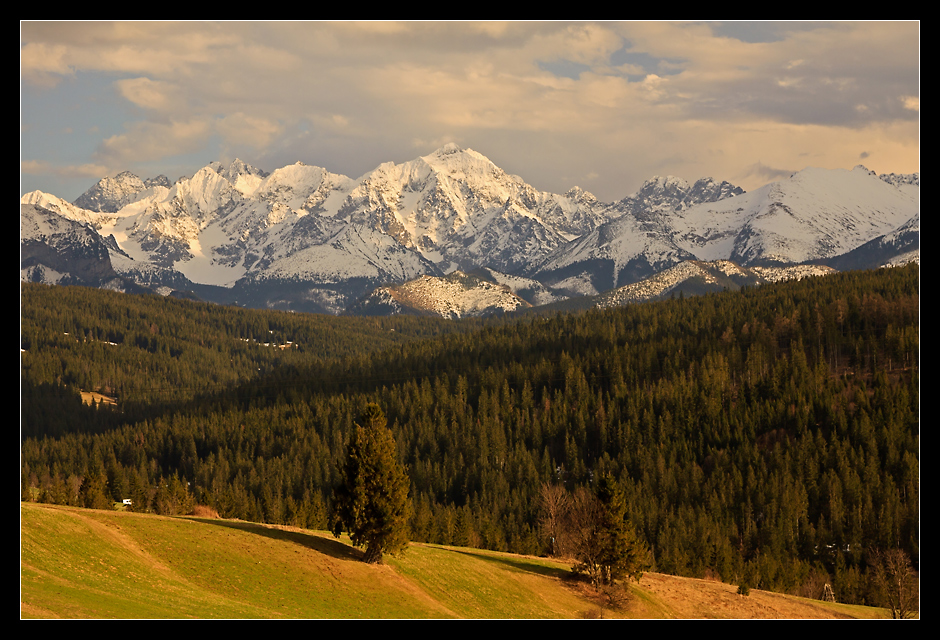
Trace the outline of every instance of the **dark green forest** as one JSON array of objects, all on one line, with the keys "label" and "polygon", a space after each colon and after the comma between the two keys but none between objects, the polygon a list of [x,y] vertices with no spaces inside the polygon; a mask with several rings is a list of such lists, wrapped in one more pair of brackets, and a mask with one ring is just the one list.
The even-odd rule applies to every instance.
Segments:
[{"label": "dark green forest", "polygon": [[[135,510],[183,514],[199,503],[226,517],[328,530],[346,444],[362,407],[375,402],[386,415],[411,483],[410,539],[532,554],[544,553],[551,547],[539,524],[543,484],[560,485],[573,492],[610,473],[624,491],[627,514],[653,570],[817,597],[828,582],[840,602],[874,603],[873,559],[898,548],[919,567],[919,269],[912,267],[854,272],[614,309],[453,322],[427,318],[342,318],[239,309],[151,296],[133,296],[89,289],[23,284],[21,327],[21,478],[23,499],[99,507],[130,497]],[[78,390],[97,390],[116,399],[116,406],[83,406]]]}]

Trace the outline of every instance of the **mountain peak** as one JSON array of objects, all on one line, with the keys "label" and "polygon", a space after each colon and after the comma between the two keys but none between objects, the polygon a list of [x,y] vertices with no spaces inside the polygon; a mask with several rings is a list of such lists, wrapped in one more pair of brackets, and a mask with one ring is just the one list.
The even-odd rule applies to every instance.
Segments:
[{"label": "mountain peak", "polygon": [[578,186],[574,186],[567,191],[564,196],[572,200],[579,202],[596,203],[597,199],[593,193],[584,190]]},{"label": "mountain peak", "polygon": [[644,183],[643,187],[651,187],[655,186],[664,189],[670,187],[674,187],[687,188],[688,184],[686,180],[670,175],[665,176],[655,176],[649,179]]},{"label": "mountain peak", "polygon": [[455,143],[449,142],[442,146],[436,151],[436,155],[442,156],[447,155],[458,153],[464,150]]},{"label": "mountain peak", "polygon": [[74,201],[75,205],[91,211],[113,213],[117,211],[128,202],[138,193],[146,188],[144,182],[136,175],[127,170],[111,178],[106,176]]}]

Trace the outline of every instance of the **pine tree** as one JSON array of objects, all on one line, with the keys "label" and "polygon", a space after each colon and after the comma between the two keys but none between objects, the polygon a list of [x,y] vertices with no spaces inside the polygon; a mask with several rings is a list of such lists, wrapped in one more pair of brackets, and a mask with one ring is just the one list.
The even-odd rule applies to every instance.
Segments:
[{"label": "pine tree", "polygon": [[355,426],[347,451],[346,461],[342,473],[342,483],[335,491],[335,518],[332,530],[337,537],[346,529],[354,545],[365,548],[364,560],[369,563],[380,563],[384,553],[394,553],[404,549],[408,542],[408,519],[411,511],[408,493],[410,482],[402,465],[398,462],[397,449],[392,433],[386,426],[386,418],[381,408],[375,404],[368,404],[363,412],[360,423]]},{"label": "pine tree", "polygon": [[107,476],[102,467],[98,458],[96,456],[92,461],[89,469],[82,481],[79,491],[79,495],[81,502],[81,506],[92,509],[109,509],[113,507],[108,490]]},{"label": "pine tree", "polygon": [[604,474],[599,480],[596,492],[597,499],[602,505],[603,524],[599,531],[600,560],[603,567],[604,583],[611,583],[615,580],[629,577],[639,581],[643,573],[644,563],[642,559],[641,548],[633,528],[626,519],[626,500],[620,484],[608,474]]},{"label": "pine tree", "polygon": [[577,573],[586,573],[596,587],[613,584],[615,580],[630,577],[640,581],[644,567],[640,545],[633,529],[626,519],[626,501],[620,484],[608,474],[604,474],[599,480],[593,493],[581,488],[574,494],[569,512],[570,523],[567,528],[577,562],[572,569]]}]

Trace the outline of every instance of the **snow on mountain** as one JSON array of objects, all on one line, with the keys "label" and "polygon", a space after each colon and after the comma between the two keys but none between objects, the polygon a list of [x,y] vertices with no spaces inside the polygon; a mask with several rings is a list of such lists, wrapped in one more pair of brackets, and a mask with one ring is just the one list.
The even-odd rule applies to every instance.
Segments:
[{"label": "snow on mountain", "polygon": [[366,278],[383,281],[403,282],[429,272],[436,272],[435,267],[421,256],[396,242],[394,238],[375,229],[359,225],[347,225],[327,243],[309,246],[273,261],[260,277],[309,280],[320,283],[336,283],[353,278]]},{"label": "snow on mountain", "polygon": [[663,297],[682,283],[693,278],[698,278],[706,285],[718,286],[718,281],[713,274],[694,261],[684,261],[644,280],[624,286],[608,292],[598,298],[597,305],[599,309],[652,300]]},{"label": "snow on mountain", "polygon": [[97,228],[114,220],[114,215],[100,213],[84,209],[55,196],[37,190],[26,194],[20,200],[21,204],[34,205],[55,213],[69,220],[91,225]]},{"label": "snow on mountain", "polygon": [[801,280],[808,277],[814,277],[833,273],[835,270],[829,267],[818,265],[795,265],[791,266],[776,266],[766,267],[756,266],[751,269],[769,282],[778,282],[790,280]]},{"label": "snow on mountain", "polygon": [[509,275],[485,267],[478,272],[484,274],[486,278],[506,287],[514,294],[518,296],[533,306],[540,306],[563,300],[569,297],[548,287],[536,280],[515,275]]},{"label": "snow on mountain", "polygon": [[[92,209],[55,204],[72,218],[95,222],[103,234],[113,234],[126,253],[139,263],[151,263],[161,269],[173,269],[192,281],[229,287],[241,278],[374,278],[398,281],[422,275],[488,266],[505,271],[516,270],[603,221],[604,206],[590,194],[575,188],[563,196],[538,192],[517,177],[506,174],[481,154],[449,144],[433,153],[405,163],[385,163],[356,180],[300,163],[265,173],[237,159],[227,166],[215,162],[169,186],[153,186],[128,172],[102,180],[77,200]],[[94,216],[89,212],[106,211],[109,217]]]},{"label": "snow on mountain", "polygon": [[[586,302],[598,308],[608,308],[678,297],[698,295],[725,290],[736,290],[745,285],[749,286],[822,276],[837,272],[833,268],[823,265],[759,266],[744,268],[729,261],[702,262],[698,261],[686,261],[643,280],[597,295],[585,298],[579,308],[588,308]],[[885,267],[902,266],[911,261],[920,262],[915,255],[911,260],[900,260],[881,266]]]},{"label": "snow on mountain", "polygon": [[709,177],[702,178],[691,184],[684,180],[673,176],[658,176],[646,181],[642,187],[635,193],[614,204],[613,208],[620,212],[620,216],[628,213],[642,220],[650,216],[667,215],[677,211],[683,211],[700,203],[720,201],[744,193],[743,189],[725,181],[719,182]]},{"label": "snow on mountain", "polygon": [[897,267],[906,265],[913,262],[919,265],[920,264],[919,249],[917,250],[908,252],[892,257],[882,266],[885,267]]},{"label": "snow on mountain", "polygon": [[912,262],[919,262],[920,238],[920,214],[918,213],[899,227],[885,234],[857,247],[853,250],[822,262],[838,270],[865,269],[871,269],[886,266],[899,266]]},{"label": "snow on mountain", "polygon": [[76,284],[90,286],[102,286],[118,278],[109,260],[110,250],[117,249],[116,245],[108,246],[108,239],[102,238],[91,225],[64,217],[56,212],[35,204],[20,204],[20,218],[21,240],[20,251],[21,281],[42,282],[49,284]]},{"label": "snow on mountain", "polygon": [[703,260],[729,259],[742,264],[771,264],[798,263],[840,255],[902,224],[918,212],[920,200],[880,179],[862,166],[849,171],[808,168],[782,181],[769,184],[755,191],[712,203],[698,205],[676,213],[671,220],[676,244]]},{"label": "snow on mountain", "polygon": [[526,301],[512,293],[507,286],[495,283],[457,270],[444,277],[423,276],[401,284],[378,288],[346,312],[366,315],[410,313],[427,313],[453,319],[486,315],[496,312],[505,312],[531,306]]},{"label": "snow on mountain", "polygon": [[260,184],[268,175],[265,171],[254,167],[237,158],[235,158],[227,167],[218,162],[210,163],[209,167],[213,169],[223,177],[240,193],[245,197],[249,197],[253,194]]},{"label": "snow on mountain", "polygon": [[125,171],[113,178],[105,177],[94,186],[83,194],[75,201],[75,205],[83,209],[98,212],[115,213],[126,204],[138,193],[146,188],[145,184],[140,178],[129,171]]},{"label": "snow on mountain", "polygon": [[574,190],[563,196],[539,192],[516,176],[507,174],[478,152],[449,143],[433,153],[402,164],[385,163],[361,178],[337,214],[355,223],[380,229],[407,247],[418,251],[445,271],[489,266],[504,272],[514,271],[604,221],[603,208],[590,193]]},{"label": "snow on mountain", "polygon": [[882,180],[916,197],[919,192],[919,172],[911,174],[882,174],[877,177]]},{"label": "snow on mountain", "polygon": [[731,184],[704,179],[692,185],[673,177],[651,179],[638,192],[615,205],[623,214],[566,246],[560,248],[528,269],[525,273],[557,288],[568,282],[583,287],[588,281],[598,292],[642,280],[691,258],[703,261],[730,260],[743,265],[768,265],[826,261],[834,267],[833,260],[898,227],[919,212],[919,178],[909,177],[880,178],[861,166],[849,171],[810,168],[746,194]]},{"label": "snow on mountain", "polygon": [[736,290],[743,286],[823,275],[834,272],[832,268],[819,265],[800,265],[781,267],[756,267],[746,268],[726,260],[708,262],[689,260],[678,264],[643,280],[615,289],[598,296],[596,306],[604,308],[661,299],[668,295],[675,296],[677,291],[689,295],[694,295],[726,289]]},{"label": "snow on mountain", "polygon": [[612,219],[568,244],[557,249],[540,261],[534,263],[526,270],[527,274],[558,286],[563,281],[573,279],[578,288],[587,280],[598,292],[641,280],[652,274],[695,257],[692,253],[677,245],[672,238],[671,220],[674,215],[699,203],[720,200],[744,193],[740,188],[725,182],[717,182],[710,178],[703,178],[692,184],[672,176],[651,178],[634,194],[610,206],[607,217]]}]

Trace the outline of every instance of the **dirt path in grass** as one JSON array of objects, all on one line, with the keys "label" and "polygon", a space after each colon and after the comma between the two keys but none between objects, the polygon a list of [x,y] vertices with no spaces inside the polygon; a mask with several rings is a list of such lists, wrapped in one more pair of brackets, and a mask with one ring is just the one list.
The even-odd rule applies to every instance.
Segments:
[{"label": "dirt path in grass", "polygon": [[95,531],[103,538],[109,540],[118,547],[130,553],[147,569],[153,572],[156,576],[182,584],[191,584],[177,571],[144,549],[139,542],[129,535],[122,532],[119,515],[112,512],[106,512],[108,517],[106,522],[94,517],[95,510],[88,510],[88,515],[80,510],[69,510],[67,514]]}]

